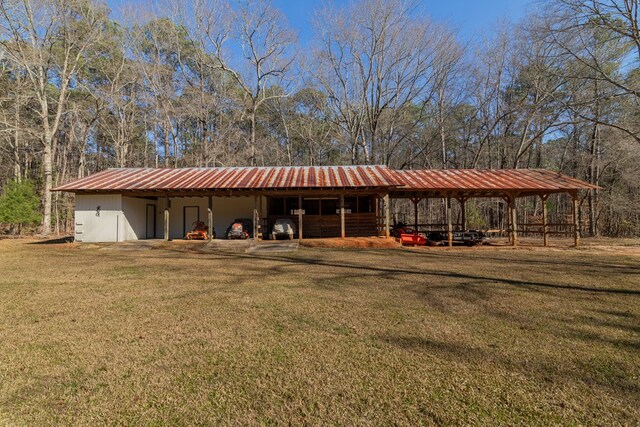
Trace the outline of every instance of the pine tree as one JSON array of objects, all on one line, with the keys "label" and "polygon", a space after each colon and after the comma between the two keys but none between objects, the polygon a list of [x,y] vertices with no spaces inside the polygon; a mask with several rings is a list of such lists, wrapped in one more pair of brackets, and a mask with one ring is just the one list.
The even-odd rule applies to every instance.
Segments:
[{"label": "pine tree", "polygon": [[41,216],[39,212],[40,206],[40,201],[32,182],[28,180],[19,181],[10,181],[5,185],[3,194],[0,197],[0,223],[7,223],[11,224],[13,231],[20,232],[20,228],[25,225],[33,225],[38,224],[41,220]]}]

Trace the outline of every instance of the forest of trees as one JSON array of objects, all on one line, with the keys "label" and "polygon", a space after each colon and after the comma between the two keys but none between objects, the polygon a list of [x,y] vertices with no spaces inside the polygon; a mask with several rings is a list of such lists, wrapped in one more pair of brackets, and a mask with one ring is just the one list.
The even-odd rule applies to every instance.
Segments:
[{"label": "forest of trees", "polygon": [[49,191],[58,184],[111,167],[384,164],[396,168],[549,168],[598,185],[604,189],[581,193],[581,220],[585,235],[640,235],[640,35],[637,0],[550,0],[531,4],[531,12],[519,22],[496,24],[492,31],[467,43],[448,25],[430,19],[422,4],[412,0],[355,0],[347,4],[319,6],[314,15],[312,40],[302,45],[283,12],[266,1],[194,0],[131,3],[116,21],[105,3],[91,0],[0,0],[0,188],[19,181],[33,182],[40,198],[41,233],[68,232],[73,225],[73,195]]}]

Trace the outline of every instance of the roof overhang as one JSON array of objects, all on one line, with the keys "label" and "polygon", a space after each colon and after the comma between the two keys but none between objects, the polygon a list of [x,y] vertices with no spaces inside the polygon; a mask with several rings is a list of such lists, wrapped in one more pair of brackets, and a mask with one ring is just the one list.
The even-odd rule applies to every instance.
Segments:
[{"label": "roof overhang", "polygon": [[392,169],[380,165],[368,165],[364,166],[321,166],[299,167],[250,167],[190,168],[173,169],[165,168],[132,168],[110,169],[55,187],[54,191],[83,192],[144,192],[148,191],[171,192],[199,191],[204,192],[245,191],[319,191],[387,189],[394,188],[403,184]]},{"label": "roof overhang", "polygon": [[489,170],[474,169],[418,170],[392,170],[382,165],[369,166],[256,167],[234,168],[184,168],[180,169],[132,168],[110,169],[62,185],[52,190],[72,192],[79,194],[121,194],[145,197],[174,197],[333,194],[388,194],[393,198],[462,197],[513,197],[562,193],[575,193],[580,190],[601,188],[585,182],[559,173],[543,169],[511,169]]}]

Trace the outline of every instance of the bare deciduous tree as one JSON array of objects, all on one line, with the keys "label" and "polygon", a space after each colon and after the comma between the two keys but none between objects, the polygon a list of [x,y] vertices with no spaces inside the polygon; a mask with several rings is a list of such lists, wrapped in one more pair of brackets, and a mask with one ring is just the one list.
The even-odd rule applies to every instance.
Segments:
[{"label": "bare deciduous tree", "polygon": [[[394,146],[406,137],[402,130],[411,131],[411,125],[402,128],[398,125],[406,120],[408,107],[417,106],[419,112],[413,116],[413,123],[418,123],[425,112],[425,107],[433,98],[436,92],[436,70],[443,71],[454,66],[461,56],[461,50],[456,44],[453,34],[425,17],[414,17],[415,2],[401,0],[365,0],[349,4],[345,9],[325,8],[316,19],[321,44],[315,53],[316,79],[319,85],[328,95],[329,104],[333,109],[336,123],[343,131],[350,150],[352,163],[358,163],[361,151],[364,163],[375,162],[389,163]],[[445,83],[442,74],[439,83]]]},{"label": "bare deciduous tree", "polygon": [[[245,112],[249,127],[249,136],[250,164],[255,165],[257,161],[256,152],[256,119],[258,110],[267,100],[290,96],[295,87],[294,66],[297,37],[294,31],[287,26],[285,16],[267,1],[253,0],[243,1],[235,7],[218,1],[209,2],[197,0],[194,9],[194,19],[195,23],[193,36],[197,43],[209,54],[207,64],[210,68],[223,70],[233,79],[238,86],[245,102]],[[241,60],[233,60],[235,52],[241,52]],[[231,20],[225,20],[224,16],[230,16]]]},{"label": "bare deciduous tree", "polygon": [[[429,19],[427,11],[414,0],[355,0],[319,9],[308,52],[298,45],[281,12],[268,2],[224,0],[151,0],[121,14],[121,21],[109,21],[103,0],[3,0],[0,6],[0,188],[9,179],[33,178],[42,195],[45,214],[44,230],[69,231],[73,224],[72,196],[57,193],[51,198],[50,185],[115,166],[207,166],[383,163],[396,168],[502,168],[545,167],[572,175],[603,187],[580,195],[582,224],[592,234],[640,234],[637,174],[640,113],[638,90],[640,86],[637,0],[547,0],[537,14],[528,15],[519,22],[502,24],[467,44],[446,25]],[[504,225],[500,202],[475,203],[476,215],[498,228]],[[537,201],[517,208],[529,215],[539,215],[541,204]],[[549,216],[562,217],[566,203],[555,199]],[[429,211],[442,211],[442,207],[431,202]]]},{"label": "bare deciduous tree", "polygon": [[[92,48],[101,37],[103,25],[106,15],[106,8],[98,7],[88,0],[47,1],[43,0],[5,0],[0,3],[0,44],[13,62],[18,65],[32,84],[34,99],[38,102],[41,125],[42,159],[44,180],[43,199],[43,234],[49,234],[51,230],[53,171],[53,153],[56,135],[65,109],[70,86],[79,71],[86,62]],[[51,84],[55,84],[55,90],[51,90]]]},{"label": "bare deciduous tree", "polygon": [[[556,0],[548,3],[548,8],[543,15],[545,25],[540,27],[538,37],[545,39],[557,46],[560,55],[568,56],[575,64],[567,77],[582,80],[600,81],[612,87],[607,96],[611,97],[630,96],[636,106],[640,106],[640,81],[636,78],[629,79],[625,70],[637,69],[640,64],[640,29],[638,20],[639,6],[638,0]],[[635,122],[608,121],[593,117],[580,116],[584,119],[596,120],[599,125],[615,128],[627,134],[640,143],[640,129]],[[619,63],[616,67],[611,67],[612,62]],[[601,48],[606,39],[606,49]]]}]

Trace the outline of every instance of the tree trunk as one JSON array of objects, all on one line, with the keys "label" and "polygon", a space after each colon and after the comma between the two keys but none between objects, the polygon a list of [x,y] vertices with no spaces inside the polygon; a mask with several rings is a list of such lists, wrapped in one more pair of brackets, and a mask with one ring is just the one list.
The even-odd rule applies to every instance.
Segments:
[{"label": "tree trunk", "polygon": [[364,129],[361,129],[361,144],[363,151],[364,156],[365,164],[369,164],[370,162],[370,155],[369,150],[367,146],[366,138],[364,134]]},{"label": "tree trunk", "polygon": [[21,179],[21,168],[19,152],[20,142],[19,136],[20,118],[20,99],[18,94],[18,98],[15,102],[15,119],[14,142],[13,146],[14,168],[14,179],[19,183]]},{"label": "tree trunk", "polygon": [[202,166],[206,167],[210,166],[209,154],[208,127],[206,119],[204,116],[204,112],[202,112],[202,117],[200,121],[201,130],[202,146]]},{"label": "tree trunk", "polygon": [[176,130],[175,134],[171,126],[171,122],[169,120],[169,128],[172,129],[173,143],[173,163],[175,168],[176,168],[180,165],[178,164],[179,158],[179,153],[178,149],[177,136],[180,130],[177,124],[176,126]]},{"label": "tree trunk", "polygon": [[49,135],[45,135],[43,159],[44,179],[44,186],[43,193],[44,191],[43,206],[43,220],[42,224],[43,226],[42,233],[46,235],[51,234],[52,205],[52,191],[51,193],[52,185],[52,137]]},{"label": "tree trunk", "polygon": [[[600,135],[598,121],[600,118],[600,106],[599,99],[598,82],[594,81],[595,116],[596,120],[593,125],[593,129],[591,137],[590,156],[590,162],[588,172],[590,183],[597,185],[599,172],[599,145],[599,141]],[[597,221],[597,200],[598,194],[596,189],[591,189],[588,194],[589,220],[589,235],[593,237],[597,236],[598,232]]]},{"label": "tree trunk", "polygon": [[[598,234],[597,227],[597,216],[596,212],[597,208],[596,204],[597,190],[591,189],[587,195],[589,211],[589,236],[594,237]],[[597,158],[598,124],[596,123],[592,132],[591,145],[591,156],[589,170],[589,182],[595,184],[597,180]]]},{"label": "tree trunk", "polygon": [[447,170],[447,166],[448,160],[447,161],[446,139],[446,132],[444,124],[444,89],[441,84],[438,88],[438,120],[438,128],[440,140],[441,148],[441,154],[442,168]]},{"label": "tree trunk", "polygon": [[169,126],[166,119],[165,119],[164,124],[163,134],[164,150],[164,166],[165,168],[169,168],[169,154],[170,148],[169,150],[170,145],[169,136]]},{"label": "tree trunk", "polygon": [[86,139],[84,139],[82,144],[80,153],[79,157],[78,174],[78,178],[82,178],[85,176],[86,170]]},{"label": "tree trunk", "polygon": [[352,165],[356,165],[357,163],[357,139],[352,139],[351,144],[351,163]]},{"label": "tree trunk", "polygon": [[250,166],[256,166],[256,120],[255,105],[251,109],[249,117],[250,123]]}]

